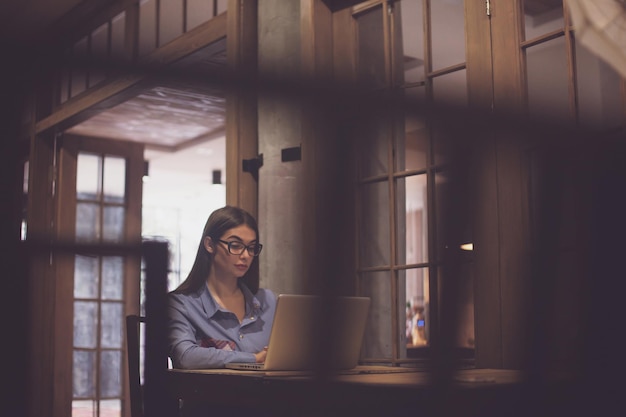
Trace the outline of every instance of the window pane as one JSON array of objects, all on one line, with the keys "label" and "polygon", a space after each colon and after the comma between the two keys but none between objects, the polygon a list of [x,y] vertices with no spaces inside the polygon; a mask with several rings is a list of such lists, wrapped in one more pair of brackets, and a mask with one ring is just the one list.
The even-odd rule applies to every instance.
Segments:
[{"label": "window pane", "polygon": [[417,268],[402,271],[405,277],[406,293],[406,302],[407,312],[405,328],[407,346],[424,346],[428,344],[428,327],[426,317],[428,316],[429,298],[429,293],[428,268]]},{"label": "window pane", "polygon": [[60,103],[63,103],[69,99],[70,80],[71,68],[71,50],[67,49],[64,53],[64,58],[63,56],[64,63],[60,69],[61,75],[60,73],[61,78],[60,82],[59,97]]},{"label": "window pane", "polygon": [[203,23],[211,19],[213,14],[213,2],[204,0],[187,0],[187,31],[189,31]]},{"label": "window pane", "polygon": [[183,34],[183,0],[159,0],[159,46],[164,45]]},{"label": "window pane", "polygon": [[105,348],[122,348],[122,313],[123,315],[122,303],[102,303],[102,320],[100,324],[102,331],[100,345]]},{"label": "window pane", "polygon": [[95,396],[95,380],[96,358],[96,353],[92,351],[73,351],[73,398],[90,398]]},{"label": "window pane", "polygon": [[99,275],[98,264],[98,257],[75,255],[74,282],[74,298],[96,298],[98,295],[98,279]]},{"label": "window pane", "polygon": [[226,11],[227,11],[228,0],[217,0],[217,14],[220,14]]},{"label": "window pane", "polygon": [[74,301],[74,333],[73,337],[75,347],[80,348],[96,348],[97,344],[97,302]]},{"label": "window pane", "polygon": [[103,24],[92,32],[91,38],[92,58],[95,64],[90,68],[89,81],[90,87],[95,85],[104,79],[106,74],[105,73],[102,63],[107,62],[108,58],[108,46],[109,28],[108,24]]},{"label": "window pane", "polygon": [[455,106],[466,107],[468,103],[467,83],[466,70],[460,70],[437,77],[432,80],[433,86],[433,97],[436,104],[443,106]]},{"label": "window pane", "polygon": [[123,258],[115,256],[102,257],[102,299],[109,300],[121,300],[123,295]]},{"label": "window pane", "polygon": [[103,212],[103,224],[102,239],[106,242],[115,242],[113,243],[123,242],[124,238],[125,212],[124,207],[116,206],[105,206]]},{"label": "window pane", "polygon": [[92,400],[73,400],[72,403],[72,417],[95,416],[96,414],[96,402]]},{"label": "window pane", "polygon": [[538,37],[564,28],[564,18],[562,1],[536,1],[524,0],[525,28],[525,40],[530,40]]},{"label": "window pane", "polygon": [[580,120],[583,125],[591,128],[607,130],[621,127],[622,118],[625,113],[624,107],[626,102],[622,101],[620,86],[621,77],[613,68],[583,46],[576,42],[576,60],[577,70]]},{"label": "window pane", "polygon": [[445,233],[446,209],[443,204],[446,200],[444,197],[450,188],[449,183],[449,179],[445,172],[439,172],[435,174],[435,213],[438,213],[435,217],[436,221],[436,238],[437,250],[436,255],[440,261],[444,255],[445,247],[449,244],[445,240]]},{"label": "window pane", "polygon": [[77,203],[76,212],[76,240],[79,242],[85,242],[94,243],[98,241],[100,236],[100,208],[98,204],[88,203]]},{"label": "window pane", "polygon": [[464,2],[461,0],[446,0],[442,1],[431,1],[432,48],[432,54],[433,70],[436,70],[465,62],[465,45]]},{"label": "window pane", "polygon": [[100,375],[100,393],[101,397],[106,398],[117,397],[121,396],[121,351],[116,350],[114,351],[105,351],[107,350],[101,352]]},{"label": "window pane", "polygon": [[100,167],[101,159],[99,156],[91,154],[79,153],[77,163],[77,182],[76,191],[78,200],[95,200],[99,198],[100,194]]},{"label": "window pane", "polygon": [[139,56],[143,56],[156,49],[156,33],[157,27],[156,4],[156,0],[140,0],[139,13],[139,43],[138,47],[139,51]]},{"label": "window pane", "polygon": [[529,113],[532,120],[540,122],[548,122],[567,123],[571,121],[569,105],[568,78],[568,70],[565,43],[565,39],[561,37],[532,47],[526,50],[528,99]]},{"label": "window pane", "polygon": [[411,170],[421,170],[427,168],[428,140],[428,132],[424,119],[418,116],[416,110],[407,109],[404,124],[404,136],[398,135],[396,142],[395,152],[396,158],[396,171]]},{"label": "window pane", "polygon": [[357,73],[358,81],[369,88],[378,88],[386,85],[385,57],[384,48],[383,23],[383,16],[382,7],[378,6],[356,16],[358,43]]},{"label": "window pane", "polygon": [[404,76],[404,83],[413,83],[425,80],[424,55],[424,38],[423,15],[423,0],[414,0],[412,1],[396,3],[401,11],[402,40],[403,48]]},{"label": "window pane", "polygon": [[123,307],[121,303],[105,302],[102,305],[101,330],[101,346],[105,348],[122,348],[122,323]]},{"label": "window pane", "polygon": [[124,61],[127,55],[125,48],[125,42],[126,16],[125,12],[123,12],[113,18],[111,22],[111,49],[110,53],[114,61]]},{"label": "window pane", "polygon": [[392,315],[390,283],[389,272],[372,272],[361,275],[360,286],[361,295],[372,298],[363,342],[363,353],[365,357],[388,358],[392,357],[392,332],[391,319]]},{"label": "window pane", "polygon": [[380,182],[378,183],[368,184],[362,185],[361,206],[360,243],[360,266],[364,267],[386,265],[390,265],[390,233],[389,224],[390,220],[389,203],[389,188],[387,182]]},{"label": "window pane", "polygon": [[360,163],[360,172],[361,178],[365,178],[382,174],[386,174],[389,166],[388,161],[388,142],[392,134],[392,129],[390,124],[382,117],[375,114],[370,114],[369,117],[359,120],[358,132]]},{"label": "window pane", "polygon": [[104,159],[103,188],[104,202],[115,202],[120,203],[124,202],[125,192],[126,160],[123,158],[107,156]]},{"label": "window pane", "polygon": [[428,234],[427,215],[427,178],[425,174],[400,179],[397,180],[398,195],[404,194],[405,198],[404,205],[401,205],[399,200],[397,205],[398,211],[397,218],[398,220],[397,229],[398,249],[404,248],[403,252],[398,254],[398,263],[413,264],[428,262],[428,242],[427,238]]},{"label": "window pane", "polygon": [[121,400],[117,399],[109,399],[107,400],[100,400],[100,415],[108,417],[121,417]]},{"label": "window pane", "polygon": [[85,37],[75,43],[72,52],[72,59],[73,61],[71,77],[71,91],[70,96],[73,97],[84,91],[87,86],[87,73],[85,69],[88,56],[88,44],[87,37]]}]

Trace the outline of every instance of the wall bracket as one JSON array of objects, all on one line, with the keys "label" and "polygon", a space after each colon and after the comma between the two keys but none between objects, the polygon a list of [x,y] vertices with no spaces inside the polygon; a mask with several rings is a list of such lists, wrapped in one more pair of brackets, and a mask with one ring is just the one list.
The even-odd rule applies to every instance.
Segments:
[{"label": "wall bracket", "polygon": [[259,154],[256,158],[246,159],[242,159],[242,170],[251,174],[256,181],[258,181],[258,175],[260,167],[263,166],[263,154]]}]

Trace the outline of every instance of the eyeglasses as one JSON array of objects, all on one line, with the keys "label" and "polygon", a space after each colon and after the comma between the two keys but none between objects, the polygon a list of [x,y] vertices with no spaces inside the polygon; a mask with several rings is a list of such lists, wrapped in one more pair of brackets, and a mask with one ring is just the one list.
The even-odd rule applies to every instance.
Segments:
[{"label": "eyeglasses", "polygon": [[263,245],[258,243],[254,243],[247,246],[242,243],[238,241],[228,241],[220,240],[218,241],[226,245],[227,245],[229,253],[233,255],[241,255],[246,249],[250,256],[258,256],[261,252]]}]

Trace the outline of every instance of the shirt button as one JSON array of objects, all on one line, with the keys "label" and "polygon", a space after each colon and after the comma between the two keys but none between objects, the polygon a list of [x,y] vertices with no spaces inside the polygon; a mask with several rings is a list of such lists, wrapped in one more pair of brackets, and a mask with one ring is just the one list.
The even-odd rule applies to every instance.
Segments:
[{"label": "shirt button", "polygon": [[239,335],[240,340],[242,340],[244,337],[244,335],[242,334]]},{"label": "shirt button", "polygon": [[255,320],[255,318],[256,317],[252,316],[251,315],[250,320]]}]

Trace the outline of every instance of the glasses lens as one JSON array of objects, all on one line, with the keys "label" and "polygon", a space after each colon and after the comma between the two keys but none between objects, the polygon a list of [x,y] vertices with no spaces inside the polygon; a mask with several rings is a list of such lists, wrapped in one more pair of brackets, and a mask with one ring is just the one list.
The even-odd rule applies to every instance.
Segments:
[{"label": "glasses lens", "polygon": [[260,244],[256,244],[248,247],[248,251],[250,255],[254,256],[258,256],[260,254],[262,247],[262,245]]},{"label": "glasses lens", "polygon": [[228,243],[229,252],[232,254],[239,255],[243,252],[246,246],[239,242],[233,241],[232,241]]}]

